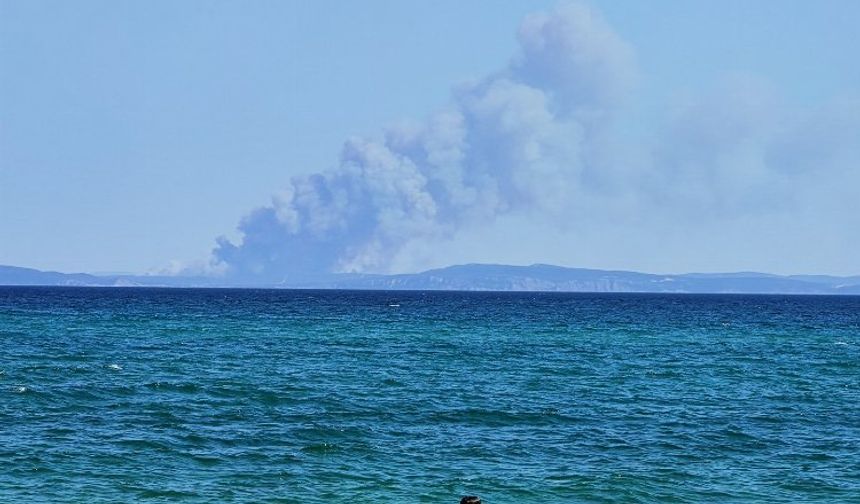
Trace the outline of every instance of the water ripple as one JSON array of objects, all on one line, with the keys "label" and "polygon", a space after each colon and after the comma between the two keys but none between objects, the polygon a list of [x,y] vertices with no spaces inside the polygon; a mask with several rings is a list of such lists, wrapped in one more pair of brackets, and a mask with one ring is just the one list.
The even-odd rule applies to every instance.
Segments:
[{"label": "water ripple", "polygon": [[860,492],[860,297],[810,297],[444,293],[397,293],[397,309],[390,308],[390,293],[313,291],[0,288],[0,502],[108,502],[150,500],[158,502],[456,502],[461,494],[480,494],[486,503],[607,502],[851,502]]}]

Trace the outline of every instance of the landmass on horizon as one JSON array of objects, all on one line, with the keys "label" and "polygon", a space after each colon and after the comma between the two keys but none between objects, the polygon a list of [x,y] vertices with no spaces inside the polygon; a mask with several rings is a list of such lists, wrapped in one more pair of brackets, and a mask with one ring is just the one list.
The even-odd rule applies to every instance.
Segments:
[{"label": "landmass on horizon", "polygon": [[226,276],[95,275],[84,273],[64,273],[9,266],[0,266],[0,285],[28,285],[98,287],[253,288],[295,288],[318,289],[508,291],[588,292],[796,294],[860,295],[860,276],[845,277],[822,275],[780,275],[752,272],[718,273],[656,274],[627,271],[572,268],[542,264],[526,266],[486,264],[464,264],[415,273],[389,274],[334,273],[277,282],[241,282]]}]

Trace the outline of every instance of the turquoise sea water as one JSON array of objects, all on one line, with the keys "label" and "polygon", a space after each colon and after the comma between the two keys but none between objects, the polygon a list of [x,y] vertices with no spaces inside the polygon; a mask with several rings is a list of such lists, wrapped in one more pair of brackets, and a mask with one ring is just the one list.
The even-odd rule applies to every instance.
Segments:
[{"label": "turquoise sea water", "polygon": [[479,494],[486,503],[633,502],[860,502],[860,297],[822,297],[212,290],[0,288],[0,502],[413,502],[456,503],[463,494]]}]

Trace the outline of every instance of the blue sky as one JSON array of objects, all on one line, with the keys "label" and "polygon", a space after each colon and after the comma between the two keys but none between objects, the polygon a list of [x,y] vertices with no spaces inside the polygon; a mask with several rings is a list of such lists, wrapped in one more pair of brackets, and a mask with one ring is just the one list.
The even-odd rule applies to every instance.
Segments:
[{"label": "blue sky", "polygon": [[[66,271],[229,271],[265,275],[292,275],[296,267],[375,271],[406,271],[461,262],[553,263],[574,266],[673,272],[753,269],[781,273],[860,274],[860,155],[858,34],[860,3],[852,1],[720,1],[590,2],[567,5],[540,1],[174,2],[0,0],[0,263]],[[469,190],[457,196],[450,178],[432,175],[446,166],[415,157],[415,145],[446,140],[462,127],[471,154],[456,162],[457,181]],[[348,201],[325,226],[318,219],[336,211],[332,204],[312,206],[296,194],[312,186],[329,194],[344,189]],[[534,130],[486,132],[489,123],[515,113],[516,126],[531,125]],[[499,160],[498,142],[521,141],[523,149]],[[441,113],[458,116],[467,126],[436,128]],[[556,59],[571,67],[561,78],[540,65]],[[382,182],[396,184],[395,192],[375,192]],[[586,61],[567,58],[552,51],[587,55]],[[555,46],[535,48],[549,37],[561,37]],[[375,178],[374,170],[387,170],[391,180]],[[523,159],[535,144],[542,154]],[[570,94],[570,111],[559,96]],[[619,89],[609,98],[599,90]]]}]

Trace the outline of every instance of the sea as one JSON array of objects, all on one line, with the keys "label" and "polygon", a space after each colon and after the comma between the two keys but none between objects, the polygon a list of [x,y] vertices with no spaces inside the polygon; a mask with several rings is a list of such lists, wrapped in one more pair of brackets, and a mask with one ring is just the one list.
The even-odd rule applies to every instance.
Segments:
[{"label": "sea", "polygon": [[484,503],[753,503],[860,502],[860,297],[798,296],[268,290],[118,288],[0,287],[0,503],[122,502],[421,503],[457,504],[464,495],[478,495]]}]

